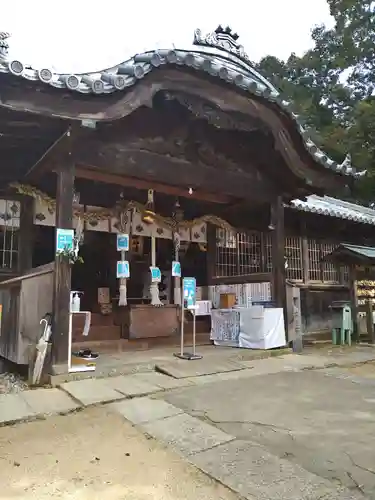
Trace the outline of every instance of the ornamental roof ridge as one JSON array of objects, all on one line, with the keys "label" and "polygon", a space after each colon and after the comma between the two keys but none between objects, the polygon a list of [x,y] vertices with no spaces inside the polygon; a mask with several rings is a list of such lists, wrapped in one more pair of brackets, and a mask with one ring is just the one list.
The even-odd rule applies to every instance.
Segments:
[{"label": "ornamental roof ridge", "polygon": [[203,35],[201,29],[196,29],[194,32],[194,37],[193,44],[199,46],[213,47],[224,50],[233,54],[253,66],[255,65],[250,59],[243,46],[238,43],[239,35],[233,32],[228,25],[225,29],[220,24],[214,32]]}]

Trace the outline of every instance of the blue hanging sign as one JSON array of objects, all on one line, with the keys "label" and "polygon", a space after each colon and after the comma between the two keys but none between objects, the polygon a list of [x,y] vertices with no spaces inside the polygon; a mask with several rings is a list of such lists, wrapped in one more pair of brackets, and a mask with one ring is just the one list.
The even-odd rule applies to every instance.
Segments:
[{"label": "blue hanging sign", "polygon": [[64,250],[73,251],[74,247],[74,230],[72,229],[65,229],[57,228],[56,231],[56,253],[60,253],[66,251]]},{"label": "blue hanging sign", "polygon": [[183,298],[185,305],[186,309],[195,309],[196,303],[196,279],[191,277],[187,277],[189,278],[183,278]]},{"label": "blue hanging sign", "polygon": [[129,262],[127,261],[117,261],[117,278],[130,278],[130,269]]},{"label": "blue hanging sign", "polygon": [[161,282],[161,272],[159,268],[157,267],[150,266],[151,276],[151,281],[153,282],[157,282],[157,283]]},{"label": "blue hanging sign", "polygon": [[129,251],[129,235],[127,234],[117,234],[117,251]]},{"label": "blue hanging sign", "polygon": [[175,277],[181,277],[181,263],[177,261],[173,261],[172,264],[172,276]]}]

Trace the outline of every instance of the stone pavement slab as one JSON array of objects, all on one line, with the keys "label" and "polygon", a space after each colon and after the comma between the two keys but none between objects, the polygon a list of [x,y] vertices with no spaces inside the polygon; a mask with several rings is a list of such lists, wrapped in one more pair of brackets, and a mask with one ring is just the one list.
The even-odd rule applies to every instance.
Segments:
[{"label": "stone pavement slab", "polygon": [[134,424],[139,424],[162,419],[182,413],[182,410],[164,401],[151,399],[146,397],[117,402],[110,404],[108,408],[118,413]]},{"label": "stone pavement slab", "polygon": [[0,425],[22,420],[32,417],[36,415],[32,408],[28,404],[22,396],[22,393],[18,393],[16,394],[4,394],[0,395]]},{"label": "stone pavement slab", "polygon": [[245,367],[241,362],[232,360],[218,359],[213,360],[204,358],[200,360],[178,360],[165,363],[156,364],[156,369],[161,372],[177,379],[192,377],[196,377],[213,374],[236,371],[244,369]]},{"label": "stone pavement slab", "polygon": [[307,471],[298,465],[292,463],[285,459],[281,459],[271,454],[263,447],[253,443],[237,440],[217,446],[212,449],[197,453],[189,457],[189,461],[211,476],[223,483],[247,499],[271,500],[335,500],[364,499],[361,495],[356,496],[344,488],[338,489],[330,482]]},{"label": "stone pavement slab", "polygon": [[22,393],[22,397],[34,412],[39,415],[66,413],[75,410],[81,406],[76,402],[65,392],[56,388],[51,388],[47,389],[41,388],[39,389],[25,391]]},{"label": "stone pavement slab", "polygon": [[289,368],[312,369],[324,368],[325,367],[330,366],[335,362],[329,356],[313,355],[306,356],[302,354],[290,354],[277,358],[277,361],[281,361],[284,365]]},{"label": "stone pavement slab", "polygon": [[177,379],[170,376],[160,373],[153,371],[155,372],[148,372],[135,374],[133,375],[134,379],[154,385],[166,390],[193,385],[193,381],[191,381],[185,378],[183,379]]},{"label": "stone pavement slab", "polygon": [[236,436],[239,440],[255,442],[267,449],[269,453],[281,457],[287,457],[289,461],[317,476],[336,484],[341,483],[343,487],[356,488],[357,483],[366,493],[375,492],[375,446],[374,421],[375,417],[374,386],[356,383],[349,379],[344,379],[326,375],[326,371],[337,373],[337,369],[296,371],[275,374],[189,387],[161,394],[163,399],[191,414],[203,417],[223,431]]},{"label": "stone pavement slab", "polygon": [[73,398],[85,406],[102,403],[111,402],[119,399],[123,399],[124,395],[108,385],[106,379],[87,379],[83,380],[80,380],[64,383],[59,386]]},{"label": "stone pavement slab", "polygon": [[111,377],[105,380],[108,387],[122,394],[127,397],[145,396],[162,390],[159,386],[143,381],[139,379],[134,375],[122,375],[124,376]]},{"label": "stone pavement slab", "polygon": [[184,455],[188,455],[211,448],[234,439],[234,437],[208,424],[186,414],[181,414],[175,416],[142,424],[141,428],[146,432],[155,438],[163,442]]},{"label": "stone pavement slab", "polygon": [[309,355],[309,356],[294,354],[289,354],[287,355],[255,361],[251,360],[249,361],[245,360],[240,362],[247,368],[253,368],[254,372],[254,375],[259,373],[261,374],[266,372],[271,373],[275,373],[281,371],[294,371],[310,369],[318,369],[330,366],[334,363],[333,359],[327,356],[315,356]]}]

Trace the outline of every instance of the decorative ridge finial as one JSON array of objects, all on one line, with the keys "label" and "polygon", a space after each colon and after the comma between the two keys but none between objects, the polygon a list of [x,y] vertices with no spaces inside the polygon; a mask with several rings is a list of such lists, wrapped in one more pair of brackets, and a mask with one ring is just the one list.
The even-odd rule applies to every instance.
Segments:
[{"label": "decorative ridge finial", "polygon": [[342,171],[347,172],[352,170],[352,166],[351,155],[349,152],[345,157],[342,163],[338,165],[338,170]]},{"label": "decorative ridge finial", "polygon": [[224,28],[220,25],[216,28],[215,32],[217,35],[219,39],[220,35],[225,35],[232,38],[236,43],[239,37],[240,36],[236,33],[233,33],[230,27],[228,26],[225,28]]},{"label": "decorative ridge finial", "polygon": [[6,32],[0,32],[0,58],[2,58],[6,57],[8,53],[9,45],[7,40],[10,36],[10,34]]},{"label": "decorative ridge finial", "polygon": [[239,35],[228,26],[224,28],[220,24],[214,32],[204,35],[202,33],[200,29],[195,29],[193,44],[200,46],[212,47],[224,50],[242,59],[246,62],[252,64],[242,45],[238,44]]}]

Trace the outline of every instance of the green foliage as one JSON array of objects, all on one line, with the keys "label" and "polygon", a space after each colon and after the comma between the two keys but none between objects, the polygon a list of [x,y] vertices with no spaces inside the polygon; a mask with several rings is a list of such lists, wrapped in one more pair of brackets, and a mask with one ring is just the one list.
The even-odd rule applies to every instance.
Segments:
[{"label": "green foliage", "polygon": [[83,263],[84,261],[82,257],[78,255],[76,255],[75,251],[67,247],[65,247],[62,251],[58,252],[57,256],[58,255],[62,257],[61,258],[68,260],[69,264],[74,265],[72,264],[79,263]]},{"label": "green foliage", "polygon": [[312,32],[314,47],[301,57],[291,54],[287,61],[281,61],[272,56],[265,57],[258,64],[258,70],[274,83],[284,95],[293,101],[296,109],[304,118],[314,140],[335,160],[341,162],[349,151],[354,166],[359,169],[368,169],[369,176],[358,184],[356,196],[365,201],[374,201],[375,195],[375,7],[375,1],[367,0],[327,0],[336,25],[330,30],[323,25],[314,28]]}]

